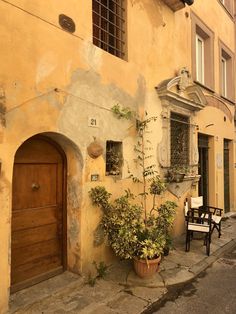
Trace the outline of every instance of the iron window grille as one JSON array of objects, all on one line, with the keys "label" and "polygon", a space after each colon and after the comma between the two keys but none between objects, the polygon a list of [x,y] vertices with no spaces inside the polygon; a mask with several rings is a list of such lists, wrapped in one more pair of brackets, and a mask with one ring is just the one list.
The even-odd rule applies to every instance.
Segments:
[{"label": "iron window grille", "polygon": [[189,164],[189,147],[190,127],[189,118],[186,116],[172,112],[171,115],[170,123],[171,127],[170,126],[171,137],[170,135],[171,141],[171,166],[188,166]]},{"label": "iron window grille", "polygon": [[93,0],[92,4],[93,22],[93,44],[114,55],[120,58],[124,58],[125,54],[124,50],[125,48],[125,9],[124,4],[125,0]]}]

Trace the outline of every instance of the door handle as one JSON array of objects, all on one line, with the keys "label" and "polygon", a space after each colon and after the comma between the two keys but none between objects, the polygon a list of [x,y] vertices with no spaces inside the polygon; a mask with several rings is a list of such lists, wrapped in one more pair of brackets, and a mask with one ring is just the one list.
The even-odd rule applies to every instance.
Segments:
[{"label": "door handle", "polygon": [[40,186],[38,183],[32,183],[32,186],[31,187],[33,191],[39,190]]}]

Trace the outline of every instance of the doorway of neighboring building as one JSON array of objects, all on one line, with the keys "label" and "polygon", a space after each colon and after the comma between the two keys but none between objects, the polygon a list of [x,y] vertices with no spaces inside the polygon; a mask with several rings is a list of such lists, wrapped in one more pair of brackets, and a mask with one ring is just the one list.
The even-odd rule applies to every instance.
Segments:
[{"label": "doorway of neighboring building", "polygon": [[16,153],[15,158],[13,174],[12,223],[11,270],[11,293],[34,284],[60,273],[63,272],[66,266],[66,233],[65,196],[65,158],[63,153],[55,143],[47,138],[40,136],[35,136],[23,143]]},{"label": "doorway of neighboring building", "polygon": [[205,205],[208,204],[209,198],[208,199],[209,191],[209,166],[208,162],[209,158],[209,140],[208,136],[202,134],[198,134],[198,145],[199,157],[198,170],[198,174],[201,175],[198,187],[199,195],[203,196],[203,202]]},{"label": "doorway of neighboring building", "polygon": [[229,160],[229,145],[230,141],[225,139],[224,140],[224,210],[226,213],[230,211],[230,177]]}]

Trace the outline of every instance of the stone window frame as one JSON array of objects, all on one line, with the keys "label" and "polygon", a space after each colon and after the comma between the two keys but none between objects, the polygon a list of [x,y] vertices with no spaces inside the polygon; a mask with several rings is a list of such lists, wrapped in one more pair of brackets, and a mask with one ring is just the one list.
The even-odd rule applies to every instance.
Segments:
[{"label": "stone window frame", "polygon": [[218,0],[219,2],[226,11],[230,16],[232,19],[234,15],[234,1],[232,0]]},{"label": "stone window frame", "polygon": [[168,174],[172,172],[171,159],[171,135],[170,131],[171,117],[171,112],[179,114],[188,117],[189,131],[189,166],[181,183],[171,182],[168,183],[168,190],[177,197],[181,197],[183,193],[184,193],[193,186],[196,186],[200,176],[197,174],[198,170],[198,127],[195,121],[196,113],[201,110],[204,109],[207,104],[207,100],[203,92],[201,87],[193,82],[191,75],[188,69],[185,67],[178,70],[178,75],[170,79],[167,79],[161,82],[156,86],[156,90],[161,102],[162,110],[161,115],[162,121],[161,125],[162,137],[161,141],[157,144],[157,158],[160,174],[168,179]]},{"label": "stone window frame", "polygon": [[[214,38],[215,36],[213,31],[198,17],[195,13],[191,12],[192,30],[192,41],[191,45],[192,65],[192,71],[193,79],[195,82],[212,91],[214,91],[215,87],[214,66]],[[204,42],[204,79],[203,84],[197,80],[196,57],[196,39],[198,35]]]},{"label": "stone window frame", "polygon": [[162,138],[157,147],[157,157],[161,172],[163,175],[167,175],[168,170],[172,168],[171,161],[171,112],[185,116],[188,120],[189,128],[189,173],[196,177],[198,161],[198,148],[197,137],[198,127],[195,122],[196,113],[206,107],[207,101],[201,87],[194,83],[190,73],[186,67],[179,69],[178,76],[165,80],[159,83],[159,84],[156,88],[158,95],[161,101],[162,110],[161,114],[162,122]]},{"label": "stone window frame", "polygon": [[[235,76],[234,73],[234,54],[219,38],[219,89],[221,97],[231,101],[234,101],[235,94],[234,81]],[[222,58],[225,60],[226,64],[226,93],[224,94],[222,85],[223,79],[222,62]]]},{"label": "stone window frame", "polygon": [[[169,101],[171,102],[162,103],[162,133],[163,131],[162,139],[162,143],[159,144],[158,150],[159,162],[163,170],[167,170],[173,166],[171,163],[171,113],[174,113],[182,115],[188,118],[189,124],[189,152],[188,150],[189,158],[189,167],[196,167],[198,162],[198,153],[196,137],[197,131],[197,126],[194,121],[194,114],[192,111],[185,108],[181,108],[180,106],[176,106],[173,102]],[[183,165],[186,166],[188,165]]]}]

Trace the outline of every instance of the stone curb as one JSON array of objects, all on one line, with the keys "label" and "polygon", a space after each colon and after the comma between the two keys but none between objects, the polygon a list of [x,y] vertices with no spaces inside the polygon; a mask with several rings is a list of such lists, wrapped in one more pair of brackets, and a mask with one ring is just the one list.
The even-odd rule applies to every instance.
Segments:
[{"label": "stone curb", "polygon": [[230,240],[230,241],[218,249],[208,257],[207,257],[203,260],[189,268],[189,272],[191,272],[195,275],[194,276],[200,275],[199,274],[211,265],[222,255],[228,251],[236,245],[236,241],[233,239]]}]

